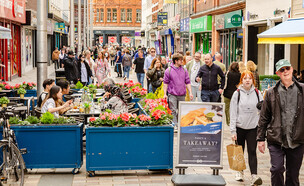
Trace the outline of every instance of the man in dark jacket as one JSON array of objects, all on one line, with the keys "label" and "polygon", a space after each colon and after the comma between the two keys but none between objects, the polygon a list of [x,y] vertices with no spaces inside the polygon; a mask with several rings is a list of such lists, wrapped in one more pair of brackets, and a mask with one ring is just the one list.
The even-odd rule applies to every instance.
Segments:
[{"label": "man in dark jacket", "polygon": [[[201,66],[198,73],[196,77],[196,82],[199,82],[201,77],[202,79],[201,83],[202,87],[201,94],[201,98],[203,102],[217,102],[219,98],[220,95],[222,94],[225,83],[225,76],[223,72],[220,67],[212,62],[212,58],[211,54],[206,54],[205,57],[205,65]],[[218,74],[221,78],[221,81],[220,79],[221,84],[219,86],[218,81]]]},{"label": "man in dark jacket", "polygon": [[76,61],[74,57],[75,57],[74,53],[71,49],[68,53],[68,58],[65,59],[64,64],[65,74],[66,78],[70,83],[72,80],[75,85],[79,79],[80,75],[78,69],[77,61]]},{"label": "man in dark jacket", "polygon": [[[304,106],[303,108],[304,98],[303,93],[304,85],[297,82],[293,77],[293,69],[289,61],[285,59],[281,59],[276,64],[276,73],[281,79],[276,85],[275,87],[270,88],[267,92],[263,103],[258,126],[258,133],[257,138],[258,144],[258,148],[261,153],[265,153],[265,138],[267,138],[268,147],[270,154],[272,168],[270,169],[271,175],[271,181],[273,186],[281,186],[285,185],[292,186],[299,186],[299,170],[300,170],[303,158],[304,146]],[[284,184],[284,171],[285,173],[284,160],[286,163],[286,178]]]}]

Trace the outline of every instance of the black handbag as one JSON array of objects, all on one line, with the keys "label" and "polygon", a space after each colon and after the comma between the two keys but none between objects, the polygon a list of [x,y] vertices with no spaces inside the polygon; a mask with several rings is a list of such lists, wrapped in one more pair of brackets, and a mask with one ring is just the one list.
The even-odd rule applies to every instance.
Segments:
[{"label": "black handbag", "polygon": [[151,82],[152,86],[156,88],[158,88],[160,85],[161,87],[162,81],[158,80],[156,81]]}]

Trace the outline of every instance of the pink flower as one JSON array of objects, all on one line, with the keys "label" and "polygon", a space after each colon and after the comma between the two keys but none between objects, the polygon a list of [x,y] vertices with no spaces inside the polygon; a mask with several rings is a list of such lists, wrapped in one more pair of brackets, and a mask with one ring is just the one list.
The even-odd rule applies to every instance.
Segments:
[{"label": "pink flower", "polygon": [[5,85],[5,89],[9,89],[8,90],[11,88],[10,85],[6,84],[8,85]]},{"label": "pink flower", "polygon": [[88,121],[92,122],[96,121],[96,118],[94,117],[92,117],[88,119],[90,120]]},{"label": "pink flower", "polygon": [[106,116],[102,115],[101,114],[100,119],[105,120],[106,118]]}]

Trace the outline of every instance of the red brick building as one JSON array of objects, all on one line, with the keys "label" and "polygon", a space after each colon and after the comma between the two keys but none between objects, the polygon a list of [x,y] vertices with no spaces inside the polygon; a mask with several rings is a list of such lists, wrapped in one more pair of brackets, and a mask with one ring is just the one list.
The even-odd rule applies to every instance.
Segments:
[{"label": "red brick building", "polygon": [[108,43],[115,43],[129,45],[131,46],[136,45],[136,32],[140,32],[141,24],[141,0],[93,0],[93,9],[94,13],[93,26],[95,42],[104,44]]}]

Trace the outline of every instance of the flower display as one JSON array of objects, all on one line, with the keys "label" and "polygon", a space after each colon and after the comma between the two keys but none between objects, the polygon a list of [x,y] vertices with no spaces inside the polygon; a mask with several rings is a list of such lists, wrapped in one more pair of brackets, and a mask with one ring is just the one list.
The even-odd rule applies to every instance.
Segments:
[{"label": "flower display", "polygon": [[129,90],[129,94],[130,92],[134,97],[139,98],[140,98],[144,97],[147,93],[147,89],[141,88],[139,86],[135,86],[135,87]]},{"label": "flower display", "polygon": [[10,85],[7,83],[6,82],[0,83],[0,87],[6,90],[11,90],[15,89],[16,90],[22,88],[26,90],[30,90],[34,89],[37,85],[36,83],[32,82],[25,82],[25,81],[21,84],[16,84],[13,86],[14,85]]}]

